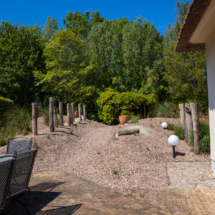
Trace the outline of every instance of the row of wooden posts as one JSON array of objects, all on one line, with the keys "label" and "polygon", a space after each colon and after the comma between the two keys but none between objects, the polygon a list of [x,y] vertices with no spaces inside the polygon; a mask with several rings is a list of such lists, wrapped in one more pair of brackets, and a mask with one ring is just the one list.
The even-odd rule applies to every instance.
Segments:
[{"label": "row of wooden posts", "polygon": [[180,110],[181,123],[182,125],[185,129],[185,142],[190,144],[190,137],[192,130],[194,133],[194,153],[198,153],[199,151],[199,116],[198,105],[195,103],[188,103],[184,104],[180,104],[179,106]]},{"label": "row of wooden posts", "polygon": [[[49,122],[50,132],[54,132],[54,128],[57,127],[58,127],[57,114],[55,102],[53,97],[50,97],[49,100]],[[74,122],[75,121],[74,108],[74,103],[67,103],[67,126],[71,126]],[[34,135],[36,135],[38,134],[37,125],[37,103],[32,103],[32,131]],[[59,110],[60,122],[60,126],[63,126],[63,102],[59,102]],[[82,121],[81,114],[81,104],[78,104],[79,118],[80,123]],[[86,120],[86,107],[87,106],[83,105],[83,116],[85,122]]]}]

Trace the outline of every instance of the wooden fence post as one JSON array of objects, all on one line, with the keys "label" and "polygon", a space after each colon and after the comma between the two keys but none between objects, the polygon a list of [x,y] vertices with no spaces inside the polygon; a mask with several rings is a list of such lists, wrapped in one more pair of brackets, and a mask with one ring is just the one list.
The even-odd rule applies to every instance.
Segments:
[{"label": "wooden fence post", "polygon": [[71,124],[75,123],[74,122],[74,117],[75,119],[74,114],[74,103],[71,103]]},{"label": "wooden fence post", "polygon": [[78,104],[79,116],[79,122],[81,122],[81,104]]},{"label": "wooden fence post", "polygon": [[49,97],[49,122],[50,132],[54,132],[54,121],[53,116],[54,98],[53,97]]},{"label": "wooden fence post", "polygon": [[32,127],[33,135],[38,135],[37,128],[37,103],[32,103]]},{"label": "wooden fence post", "polygon": [[192,129],[192,114],[190,110],[190,105],[188,102],[185,106],[186,116],[186,121],[185,136],[185,142],[189,143],[190,145],[190,136]]},{"label": "wooden fence post", "polygon": [[185,105],[183,104],[179,104],[180,112],[181,124],[183,127],[184,129],[185,127]]},{"label": "wooden fence post", "polygon": [[60,121],[60,125],[63,126],[63,102],[59,102],[59,109]]},{"label": "wooden fence post", "polygon": [[192,114],[193,125],[194,139],[194,153],[197,154],[199,153],[199,118],[198,105],[195,103],[190,103],[190,106]]},{"label": "wooden fence post", "polygon": [[71,126],[71,110],[70,103],[67,103],[67,126]]},{"label": "wooden fence post", "polygon": [[86,105],[83,105],[83,111],[84,121],[86,121]]},{"label": "wooden fence post", "polygon": [[57,114],[55,101],[54,100],[53,106],[53,110],[54,122],[54,126],[57,128],[58,127]]},{"label": "wooden fence post", "polygon": [[187,111],[188,107],[188,103],[186,103],[185,106],[185,142],[188,143],[188,115]]}]

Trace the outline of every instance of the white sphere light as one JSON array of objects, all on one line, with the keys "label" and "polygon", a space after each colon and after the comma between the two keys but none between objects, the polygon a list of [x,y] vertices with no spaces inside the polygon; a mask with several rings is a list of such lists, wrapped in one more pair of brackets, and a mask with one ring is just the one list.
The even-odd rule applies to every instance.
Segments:
[{"label": "white sphere light", "polygon": [[168,127],[168,124],[165,122],[162,123],[162,128],[164,128],[164,129]]},{"label": "white sphere light", "polygon": [[175,135],[171,135],[168,139],[168,143],[172,146],[177,146],[179,142],[179,138]]}]

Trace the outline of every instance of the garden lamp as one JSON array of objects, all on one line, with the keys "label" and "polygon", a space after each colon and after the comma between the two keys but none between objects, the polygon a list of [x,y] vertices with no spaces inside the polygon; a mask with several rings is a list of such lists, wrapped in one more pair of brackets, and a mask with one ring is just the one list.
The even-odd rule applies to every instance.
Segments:
[{"label": "garden lamp", "polygon": [[175,158],[175,148],[178,144],[179,143],[179,139],[176,135],[172,135],[168,138],[168,142],[173,148],[173,158]]},{"label": "garden lamp", "polygon": [[168,124],[165,122],[162,123],[162,128],[165,129],[168,127]]}]

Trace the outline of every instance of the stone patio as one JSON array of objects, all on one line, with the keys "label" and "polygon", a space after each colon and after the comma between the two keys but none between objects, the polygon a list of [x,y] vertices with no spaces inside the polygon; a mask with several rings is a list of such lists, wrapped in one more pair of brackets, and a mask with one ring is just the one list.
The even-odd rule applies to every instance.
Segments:
[{"label": "stone patio", "polygon": [[[147,190],[133,190],[129,189],[125,190],[117,190],[104,187],[87,180],[78,177],[70,173],[55,171],[44,171],[32,174],[30,185],[31,194],[27,193],[19,199],[27,206],[30,211],[31,215],[67,215],[71,214],[80,215],[118,215],[133,214],[137,215],[148,214],[152,215],[155,214],[207,214],[215,214],[215,191],[207,190],[185,190],[183,191],[170,189],[162,190],[151,189]],[[14,207],[18,207],[18,205],[14,206],[12,202],[8,202],[3,214],[8,214]],[[17,215],[26,214],[19,211]]]}]

